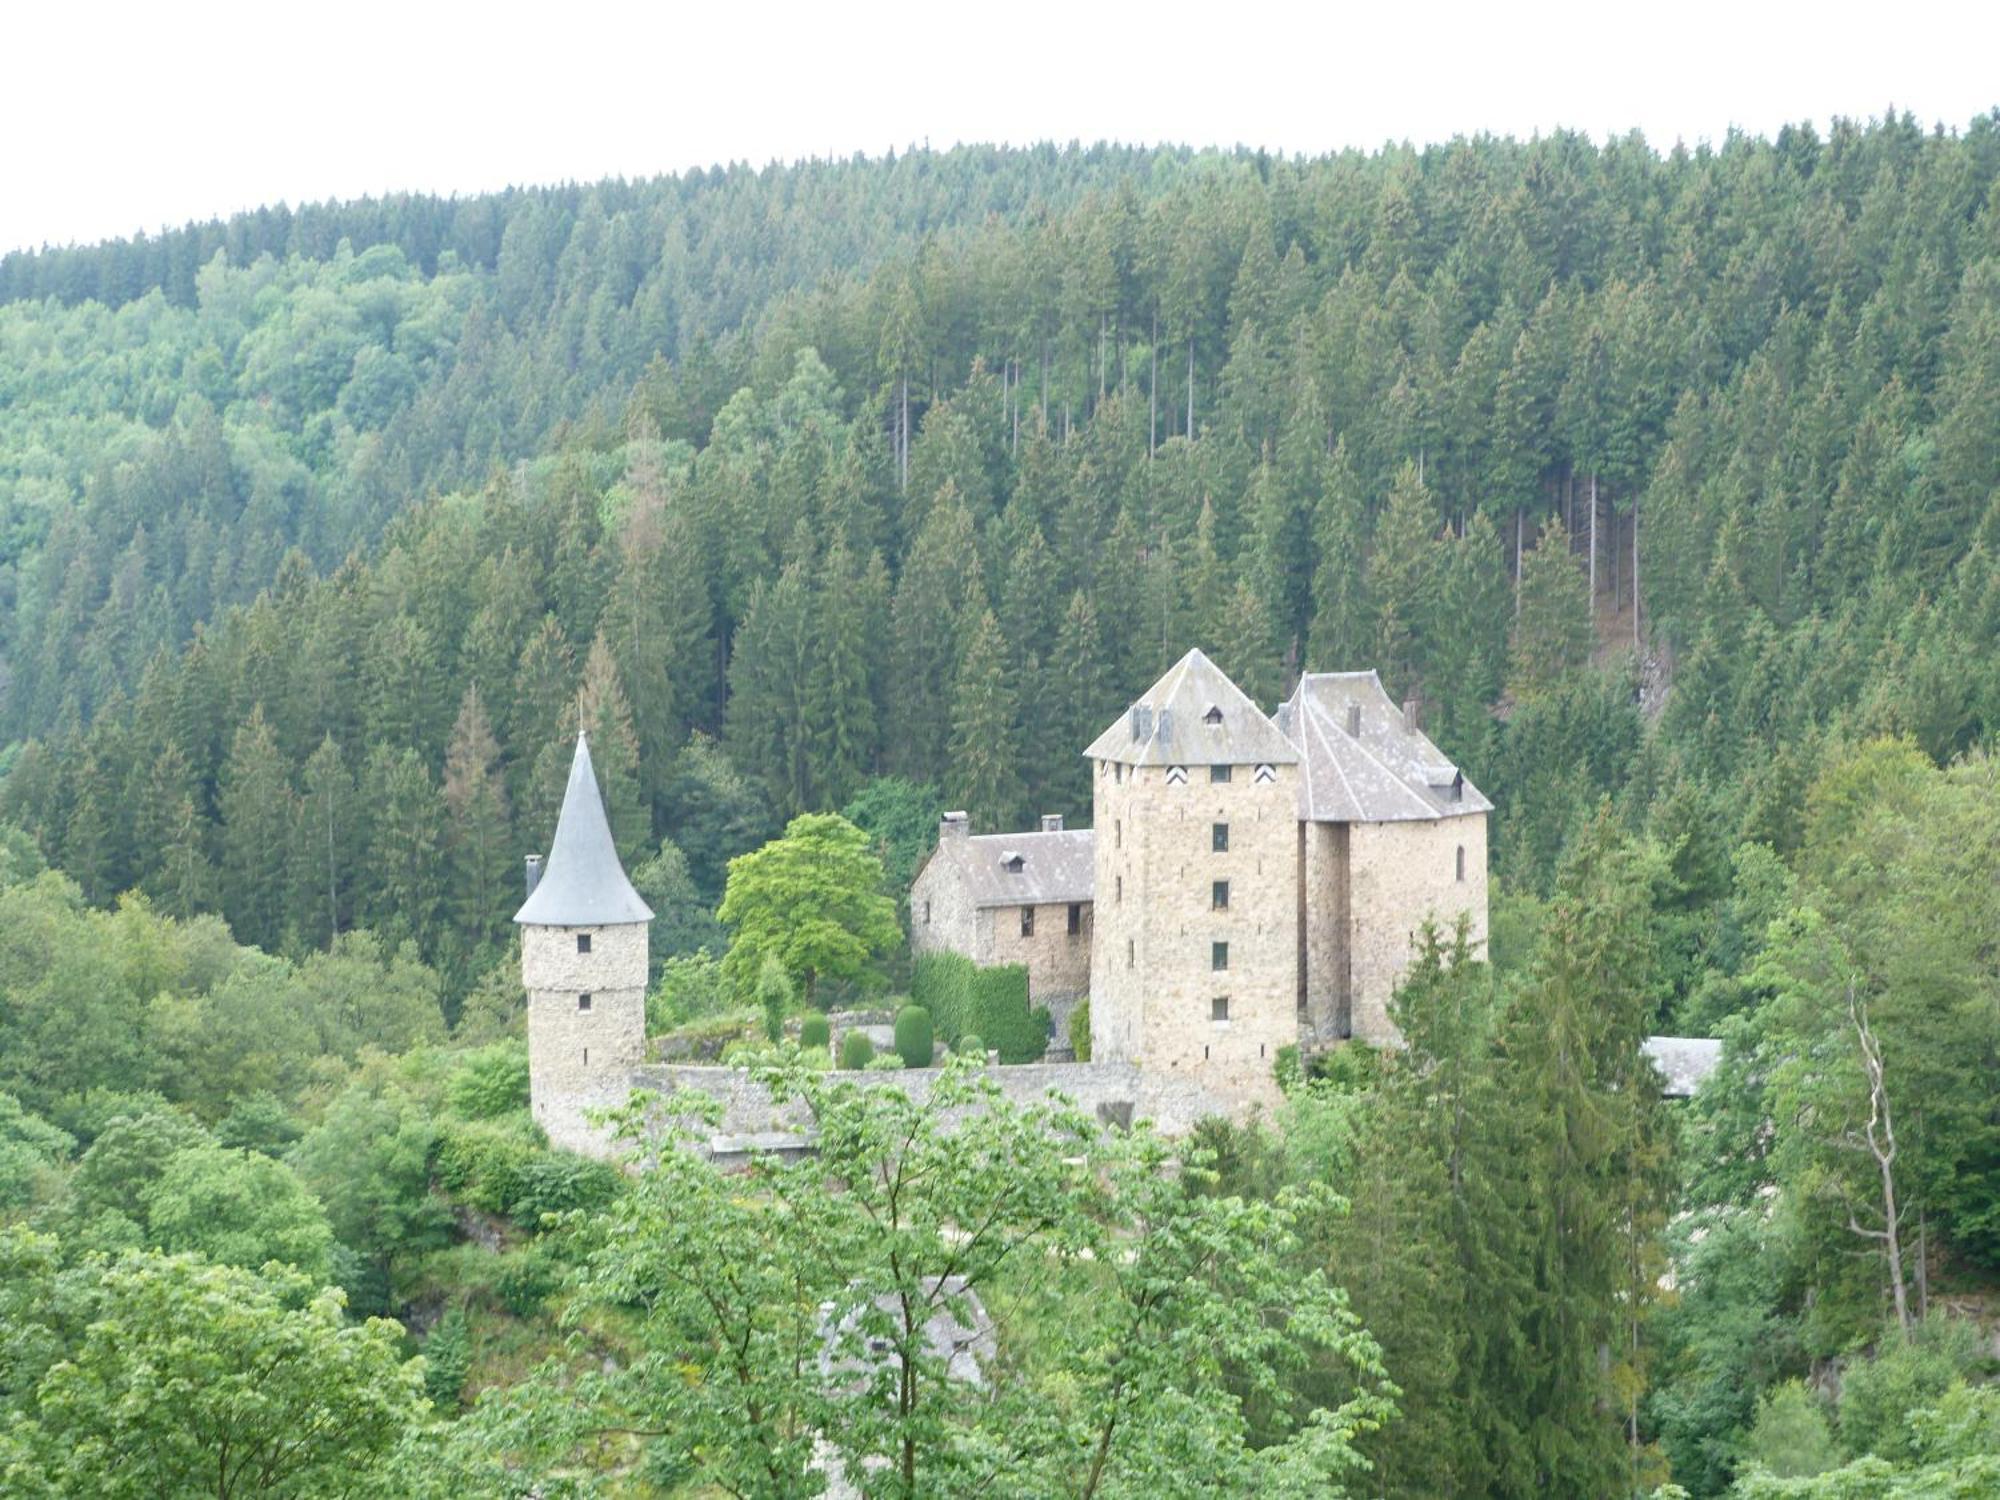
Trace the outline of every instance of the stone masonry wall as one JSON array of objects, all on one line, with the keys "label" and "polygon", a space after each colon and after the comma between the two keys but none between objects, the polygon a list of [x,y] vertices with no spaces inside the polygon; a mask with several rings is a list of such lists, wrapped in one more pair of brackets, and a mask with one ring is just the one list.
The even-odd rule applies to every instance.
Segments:
[{"label": "stone masonry wall", "polygon": [[1033,936],[1021,935],[1021,906],[981,908],[975,915],[975,961],[985,965],[1023,964],[1028,970],[1030,1004],[1047,1005],[1059,1000],[1072,1000],[1089,991],[1093,926],[1092,902],[1079,903],[1079,931],[1073,935],[1068,932],[1068,903],[1035,905]]},{"label": "stone masonry wall", "polygon": [[[1460,912],[1468,913],[1475,951],[1483,954],[1488,920],[1487,817],[1481,812],[1453,818],[1350,825],[1353,1036],[1381,1045],[1399,1040],[1386,1010],[1395,987],[1410,962],[1412,941],[1427,915],[1448,931]],[[1464,880],[1457,878],[1459,849],[1464,850]]]},{"label": "stone masonry wall", "polygon": [[[591,927],[522,927],[522,977],[527,991],[531,1095],[533,1114],[556,1145],[578,1150],[589,1137],[574,1101],[599,1095],[644,1061],[647,925],[636,923]],[[590,953],[578,952],[578,936],[588,936]],[[589,1010],[581,1009],[580,996],[590,995]]]},{"label": "stone masonry wall", "polygon": [[[1146,1070],[1190,1079],[1212,1094],[1246,1104],[1276,1100],[1272,1069],[1278,1048],[1297,1041],[1298,948],[1296,766],[1276,766],[1274,779],[1258,784],[1251,766],[1234,766],[1228,783],[1212,782],[1208,766],[1190,765],[1184,781],[1170,780],[1166,768],[1100,766],[1095,781],[1097,931],[1091,985],[1093,1060],[1135,1063]],[[1213,881],[1230,882],[1229,907],[1214,907]],[[1213,850],[1214,824],[1229,825],[1229,848]],[[1214,968],[1213,943],[1228,944],[1227,968]],[[1228,998],[1228,1019],[1213,1018],[1218,996]]]},{"label": "stone masonry wall", "polygon": [[[762,1083],[746,1070],[731,1067],[654,1064],[628,1070],[551,1101],[555,1120],[543,1124],[554,1143],[586,1155],[605,1158],[617,1154],[606,1128],[587,1119],[589,1113],[622,1107],[636,1088],[659,1093],[658,1130],[663,1135],[682,1126],[711,1154],[733,1157],[751,1145],[760,1149],[797,1149],[810,1143],[811,1120],[797,1100],[776,1105]],[[1060,1093],[1086,1113],[1106,1122],[1150,1121],[1164,1136],[1185,1136],[1202,1118],[1243,1114],[1236,1101],[1216,1098],[1191,1079],[1145,1072],[1128,1064],[1091,1063],[995,1067],[987,1071],[1008,1099],[1023,1106],[1045,1102],[1051,1090]],[[827,1076],[871,1087],[896,1087],[921,1100],[927,1098],[942,1070],[924,1069],[881,1072],[834,1072]],[[674,1095],[697,1090],[721,1106],[721,1119],[714,1125],[698,1124],[691,1113],[674,1110]]]},{"label": "stone masonry wall", "polygon": [[956,951],[978,962],[976,935],[976,912],[969,893],[948,860],[933,857],[928,860],[912,885],[910,900],[911,948],[913,956],[935,951]]},{"label": "stone masonry wall", "polygon": [[1303,865],[1301,893],[1304,1006],[1300,1019],[1301,1040],[1311,1046],[1326,1046],[1346,1037],[1351,1023],[1349,877],[1350,836],[1348,824],[1300,822]]}]

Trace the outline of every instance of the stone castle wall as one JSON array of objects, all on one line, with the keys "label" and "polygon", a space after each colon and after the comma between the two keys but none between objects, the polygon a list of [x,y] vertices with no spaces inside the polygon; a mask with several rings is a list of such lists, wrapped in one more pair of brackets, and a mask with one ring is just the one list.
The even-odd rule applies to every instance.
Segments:
[{"label": "stone castle wall", "polygon": [[934,856],[927,861],[912,885],[910,901],[911,950],[914,956],[936,951],[955,951],[977,960],[977,911],[963,881],[952,871],[950,861]]},{"label": "stone castle wall", "polygon": [[[597,1078],[573,1092],[549,1100],[551,1119],[542,1122],[553,1143],[585,1155],[608,1159],[620,1153],[608,1129],[588,1116],[625,1106],[635,1089],[657,1093],[655,1134],[686,1129],[700,1149],[720,1159],[736,1159],[753,1150],[794,1151],[811,1148],[812,1120],[798,1100],[776,1103],[762,1082],[748,1070],[733,1067],[652,1064]],[[1235,1101],[1217,1098],[1192,1079],[1143,1071],[1131,1065],[1094,1062],[993,1067],[986,1072],[1011,1102],[1023,1106],[1046,1102],[1052,1090],[1102,1122],[1122,1125],[1145,1119],[1164,1135],[1183,1136],[1204,1118],[1243,1114]],[[825,1076],[866,1086],[899,1088],[919,1101],[927,1099],[942,1069],[835,1072]],[[675,1096],[699,1093],[719,1104],[722,1117],[712,1125],[699,1120],[691,1110],[675,1110]]]},{"label": "stone castle wall", "polygon": [[1068,932],[1069,903],[1035,905],[1033,936],[1024,936],[1021,931],[1021,906],[981,908],[975,915],[974,959],[982,965],[1022,964],[1027,969],[1031,1004],[1045,1005],[1072,1000],[1088,992],[1094,924],[1091,901],[1079,903],[1079,930],[1075,935]]},{"label": "stone castle wall", "polygon": [[[1097,764],[1095,780],[1097,912],[1091,987],[1093,1060],[1134,1063],[1147,1071],[1186,1077],[1217,1096],[1248,1103],[1276,1100],[1272,1069],[1278,1049],[1298,1039],[1298,842],[1296,766],[1278,765],[1272,780],[1258,782],[1250,765],[1233,766],[1229,782],[1213,782],[1207,765],[1188,766],[1185,779],[1170,779],[1169,767]],[[1213,883],[1229,882],[1229,906],[1216,908]],[[1228,825],[1228,849],[1213,848],[1213,828]],[[1215,968],[1214,944],[1227,944],[1226,968]],[[1215,1017],[1217,1000],[1227,999],[1227,1019]]]},{"label": "stone castle wall", "polygon": [[[555,1145],[580,1151],[591,1138],[575,1101],[597,1095],[606,1080],[623,1077],[644,1061],[648,930],[644,922],[592,927],[521,927],[523,978],[527,992],[531,1098],[533,1114]],[[580,935],[589,939],[590,952],[578,952]],[[579,1002],[583,995],[591,997],[587,1011]]]},{"label": "stone castle wall", "polygon": [[[1428,916],[1448,933],[1460,913],[1468,914],[1475,952],[1483,954],[1487,933],[1487,816],[1482,811],[1453,818],[1351,825],[1349,830],[1352,1035],[1379,1045],[1400,1040],[1388,1016],[1388,1003],[1411,958],[1413,940]],[[1459,878],[1459,851],[1463,849],[1464,879]]]},{"label": "stone castle wall", "polygon": [[1351,918],[1349,909],[1350,845],[1349,825],[1341,823],[1300,822],[1302,876],[1298,901],[1301,908],[1301,973],[1303,1000],[1300,1024],[1302,1042],[1317,1048],[1346,1038],[1351,1033]]}]

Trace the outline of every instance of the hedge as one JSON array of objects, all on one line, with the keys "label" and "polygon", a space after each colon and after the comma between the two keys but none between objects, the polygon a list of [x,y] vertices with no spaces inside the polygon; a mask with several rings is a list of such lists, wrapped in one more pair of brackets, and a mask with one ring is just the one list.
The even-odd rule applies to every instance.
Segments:
[{"label": "hedge", "polygon": [[912,1069],[930,1067],[935,1049],[932,1020],[927,1008],[914,1004],[902,1008],[897,1014],[894,1024],[895,1047],[905,1066]]},{"label": "hedge", "polygon": [[930,953],[917,958],[913,972],[912,1001],[930,1012],[935,1033],[956,1051],[962,1036],[974,1034],[999,1053],[1002,1064],[1037,1062],[1047,1050],[1051,1020],[1045,1008],[1029,1008],[1027,968],[1019,965],[979,967],[959,953]]},{"label": "hedge", "polygon": [[848,1031],[843,1035],[840,1050],[840,1065],[842,1069],[853,1071],[865,1069],[874,1058],[873,1042],[866,1033],[857,1029]]},{"label": "hedge", "polygon": [[805,1016],[800,1025],[799,1043],[803,1050],[826,1052],[830,1046],[830,1022],[827,1015],[816,1013]]}]

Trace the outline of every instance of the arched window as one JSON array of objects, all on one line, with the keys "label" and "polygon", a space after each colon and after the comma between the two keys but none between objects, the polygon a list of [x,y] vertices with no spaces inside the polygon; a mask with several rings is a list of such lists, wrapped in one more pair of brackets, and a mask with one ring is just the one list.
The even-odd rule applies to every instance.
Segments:
[{"label": "arched window", "polygon": [[1464,845],[1458,845],[1456,851],[1456,879],[1460,882],[1464,882],[1466,878],[1466,853]]}]

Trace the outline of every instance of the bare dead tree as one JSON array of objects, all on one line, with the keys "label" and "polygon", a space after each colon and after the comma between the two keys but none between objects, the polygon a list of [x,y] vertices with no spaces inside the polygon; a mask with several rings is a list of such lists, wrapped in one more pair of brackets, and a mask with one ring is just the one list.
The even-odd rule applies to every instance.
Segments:
[{"label": "bare dead tree", "polygon": [[1856,1037],[1869,1090],[1869,1116],[1859,1138],[1849,1137],[1849,1144],[1865,1149],[1875,1162],[1880,1180],[1882,1229],[1875,1229],[1862,1225],[1849,1204],[1848,1227],[1855,1235],[1881,1243],[1885,1254],[1899,1329],[1907,1335],[1911,1326],[1900,1239],[1900,1214],[1893,1171],[1897,1148],[1881,1050],[1853,980],[1848,981],[1848,1015]]}]

